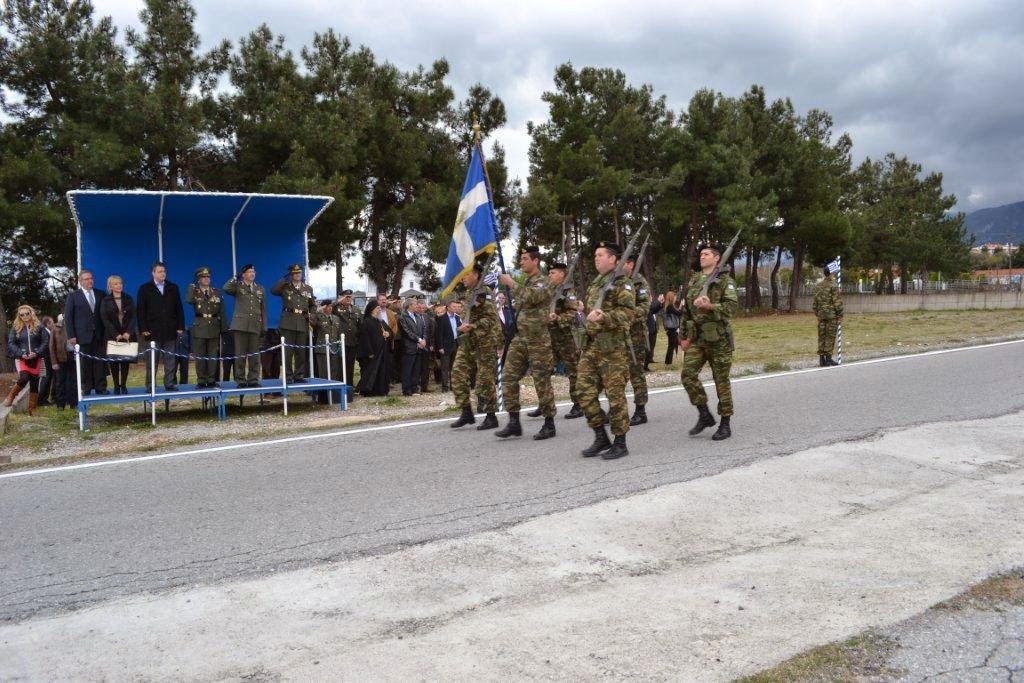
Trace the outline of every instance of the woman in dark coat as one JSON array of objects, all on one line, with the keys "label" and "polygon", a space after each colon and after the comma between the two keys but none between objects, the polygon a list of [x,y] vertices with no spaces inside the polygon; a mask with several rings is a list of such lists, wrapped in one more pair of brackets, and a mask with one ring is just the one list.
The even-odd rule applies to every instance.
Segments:
[{"label": "woman in dark coat", "polygon": [[362,396],[385,396],[389,393],[390,357],[388,342],[391,332],[390,327],[376,316],[379,306],[375,299],[367,303],[361,322],[357,348],[357,358],[360,364],[360,381],[358,389]]},{"label": "woman in dark coat", "polygon": [[16,361],[16,370],[20,373],[17,381],[4,401],[5,406],[10,407],[26,385],[30,387],[28,414],[35,417],[38,402],[39,376],[43,365],[42,358],[48,354],[49,342],[49,332],[39,321],[33,308],[27,305],[20,305],[17,310],[16,316],[8,335],[8,356]]},{"label": "woman in dark coat", "polygon": [[[118,275],[111,275],[107,281],[108,293],[100,302],[100,318],[102,322],[105,341],[132,341],[136,338],[134,333],[136,312],[132,297],[124,292],[123,280]],[[114,388],[114,394],[127,394],[126,384],[130,360],[110,362],[110,367]]]}]

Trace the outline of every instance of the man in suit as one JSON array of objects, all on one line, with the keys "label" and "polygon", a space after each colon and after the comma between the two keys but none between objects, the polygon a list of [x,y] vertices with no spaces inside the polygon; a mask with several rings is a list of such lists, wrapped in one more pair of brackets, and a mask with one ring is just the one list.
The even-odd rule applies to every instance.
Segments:
[{"label": "man in suit", "polygon": [[[141,339],[148,346],[149,341],[155,342],[156,348],[163,351],[164,377],[164,390],[169,391],[177,391],[177,343],[184,330],[184,311],[179,289],[176,284],[166,279],[166,265],[158,260],[151,268],[152,279],[140,286],[137,296],[138,325]],[[146,363],[146,385],[148,391],[152,385],[152,364]]]},{"label": "man in suit", "polygon": [[442,383],[442,391],[449,391],[451,387],[451,371],[458,346],[458,328],[462,325],[461,310],[462,303],[456,300],[448,303],[443,314],[437,317],[436,323],[435,346],[441,371]]},{"label": "man in suit", "polygon": [[405,303],[403,312],[398,322],[401,338],[400,344],[402,351],[402,390],[404,396],[410,396],[419,393],[418,389],[421,375],[422,354],[427,352],[426,330],[425,322],[419,314],[419,302],[415,299],[410,298]]},{"label": "man in suit", "polygon": [[[68,296],[64,309],[64,324],[69,346],[73,347],[77,343],[80,347],[80,351],[91,356],[105,356],[105,347],[102,324],[99,316],[100,302],[105,295],[104,291],[94,287],[94,273],[87,269],[82,269],[78,279],[79,287]],[[110,394],[106,387],[106,368],[104,362],[79,356],[78,361],[81,369],[82,395],[87,395],[94,390],[98,394]],[[77,393],[68,388],[67,395],[73,398],[71,405],[77,405]]]}]

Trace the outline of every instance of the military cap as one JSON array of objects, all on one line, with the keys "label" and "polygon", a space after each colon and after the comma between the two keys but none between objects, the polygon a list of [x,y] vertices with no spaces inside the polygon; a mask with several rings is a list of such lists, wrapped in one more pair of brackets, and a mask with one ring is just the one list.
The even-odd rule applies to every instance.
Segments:
[{"label": "military cap", "polygon": [[613,254],[617,256],[621,256],[622,252],[621,246],[617,243],[613,241],[603,241],[605,240],[597,242],[595,248],[603,248]]},{"label": "military cap", "polygon": [[567,264],[560,262],[554,262],[549,265],[549,270],[558,270],[567,271]]},{"label": "military cap", "polygon": [[247,263],[249,264],[245,264],[240,270],[239,273],[242,274],[250,270],[255,270],[255,266],[251,263]]},{"label": "military cap", "polygon": [[523,248],[523,253],[527,253],[539,257],[540,253],[539,247],[535,245],[529,245]]},{"label": "military cap", "polygon": [[319,301],[320,306],[333,306],[334,304],[334,300],[330,299],[323,299]]},{"label": "military cap", "polygon": [[211,277],[211,272],[208,266],[202,266],[196,270],[194,275],[196,279],[203,277]]},{"label": "military cap", "polygon": [[353,295],[353,290],[349,289],[345,289],[341,292],[340,296],[344,296]]},{"label": "military cap", "polygon": [[288,271],[290,273],[301,273],[303,269],[300,264],[296,263],[290,265]]},{"label": "military cap", "polygon": [[698,249],[698,255],[702,251],[706,249],[714,251],[720,256],[724,250],[720,244],[716,243],[708,243],[701,245]]}]

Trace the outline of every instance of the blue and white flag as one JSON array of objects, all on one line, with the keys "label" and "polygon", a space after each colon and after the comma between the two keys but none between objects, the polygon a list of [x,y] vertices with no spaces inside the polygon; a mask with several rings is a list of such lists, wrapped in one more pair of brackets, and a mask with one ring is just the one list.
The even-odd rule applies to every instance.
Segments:
[{"label": "blue and white flag", "polygon": [[840,264],[840,259],[838,256],[836,259],[826,265],[826,268],[830,274],[834,274],[839,272],[841,267]]},{"label": "blue and white flag", "polygon": [[478,148],[474,146],[471,160],[460,201],[442,283],[441,297],[448,296],[465,274],[471,270],[478,255],[491,252],[496,248],[496,229],[493,209]]}]

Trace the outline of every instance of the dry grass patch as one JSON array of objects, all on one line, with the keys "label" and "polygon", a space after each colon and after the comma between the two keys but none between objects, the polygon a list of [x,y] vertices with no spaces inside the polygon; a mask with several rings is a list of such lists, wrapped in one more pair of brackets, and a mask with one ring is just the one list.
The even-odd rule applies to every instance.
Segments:
[{"label": "dry grass patch", "polygon": [[738,680],[739,683],[816,683],[898,677],[902,672],[888,668],[886,664],[891,656],[898,648],[897,642],[870,629],[845,641],[823,645],[797,655],[768,670]]},{"label": "dry grass patch", "polygon": [[1008,572],[994,576],[954,597],[937,605],[933,609],[957,610],[974,609],[986,611],[999,610],[1007,606],[1024,607],[1024,568],[1019,568]]}]

